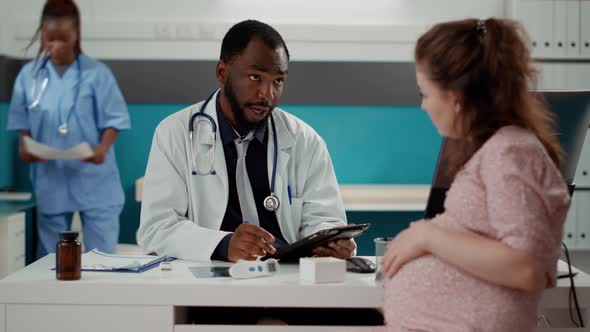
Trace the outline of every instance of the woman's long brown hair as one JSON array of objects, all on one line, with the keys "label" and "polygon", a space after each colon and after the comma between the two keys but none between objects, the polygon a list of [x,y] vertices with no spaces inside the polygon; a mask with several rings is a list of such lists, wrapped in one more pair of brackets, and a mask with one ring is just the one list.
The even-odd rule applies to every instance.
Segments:
[{"label": "woman's long brown hair", "polygon": [[497,130],[508,125],[513,125],[528,129],[539,138],[554,163],[559,167],[561,162],[563,153],[554,130],[554,118],[540,94],[529,90],[536,86],[538,73],[533,64],[528,46],[528,37],[523,27],[515,21],[494,18],[485,20],[469,19],[437,24],[419,38],[415,50],[415,62],[424,71],[427,77],[444,90],[451,91],[460,96],[462,105],[458,126],[464,135],[462,139],[452,141],[447,159],[450,175],[454,175]]}]

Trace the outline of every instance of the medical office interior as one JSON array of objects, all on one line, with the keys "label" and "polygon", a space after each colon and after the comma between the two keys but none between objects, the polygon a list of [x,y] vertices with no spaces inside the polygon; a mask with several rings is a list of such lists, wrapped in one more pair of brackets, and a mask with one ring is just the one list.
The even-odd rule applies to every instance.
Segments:
[{"label": "medical office interior", "polygon": [[[413,221],[423,216],[442,138],[420,107],[412,53],[417,37],[434,23],[469,17],[508,17],[522,21],[531,35],[533,54],[542,72],[539,89],[590,90],[590,0],[372,0],[363,2],[346,0],[299,1],[295,0],[186,0],[166,1],[144,0],[77,0],[82,16],[82,47],[85,53],[106,63],[114,73],[128,105],[132,129],[120,133],[115,149],[126,201],[120,219],[119,253],[140,253],[136,240],[141,204],[141,186],[155,127],[165,117],[208,96],[217,86],[214,69],[223,36],[230,26],[244,19],[253,18],[270,24],[283,35],[290,51],[289,77],[280,106],[310,124],[326,141],[341,189],[349,223],[371,223],[371,228],[357,240],[359,256],[372,256],[375,252],[373,238],[395,235]],[[17,133],[5,131],[12,84],[25,59],[33,58],[39,44],[25,50],[35,31],[44,0],[0,1],[0,191],[31,192],[27,165],[18,159]],[[574,265],[590,274],[590,136],[584,145],[576,172],[576,189],[564,233],[564,241],[569,247]],[[11,204],[28,204],[21,201],[4,201],[0,221],[0,279],[33,262],[34,235],[32,230],[34,202],[9,213]]]}]

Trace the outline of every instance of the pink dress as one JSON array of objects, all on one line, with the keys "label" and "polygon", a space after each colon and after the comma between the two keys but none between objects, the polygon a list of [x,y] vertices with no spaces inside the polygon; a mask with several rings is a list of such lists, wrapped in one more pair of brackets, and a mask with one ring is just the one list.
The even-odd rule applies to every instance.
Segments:
[{"label": "pink dress", "polygon": [[[554,282],[556,273],[556,262],[560,253],[563,226],[569,206],[569,196],[560,172],[548,155],[540,141],[531,132],[515,126],[501,128],[480,148],[457,175],[447,194],[444,213],[435,217],[431,221],[450,229],[472,232],[497,240],[511,247],[541,258],[546,265],[547,273]],[[526,292],[494,285],[467,273],[433,256],[428,255],[410,262],[402,268],[395,277],[385,283],[385,297],[384,314],[388,331],[479,331],[524,332],[535,328],[537,307],[542,291]]]}]

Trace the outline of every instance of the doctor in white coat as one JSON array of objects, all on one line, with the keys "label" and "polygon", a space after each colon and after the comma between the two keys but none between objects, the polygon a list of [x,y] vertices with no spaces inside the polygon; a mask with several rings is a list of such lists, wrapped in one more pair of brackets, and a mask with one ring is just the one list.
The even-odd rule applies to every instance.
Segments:
[{"label": "doctor in white coat", "polygon": [[[203,261],[214,259],[233,261],[248,259],[275,252],[277,246],[292,243],[319,230],[346,224],[346,217],[332,163],[325,142],[311,127],[292,115],[276,107],[281,97],[287,76],[289,54],[285,42],[275,29],[261,22],[249,20],[233,25],[224,38],[216,73],[221,88],[205,101],[195,104],[164,119],[155,131],[144,181],[140,226],[137,234],[138,242],[144,251],[185,259]],[[353,240],[339,240],[313,250],[317,255],[349,258],[357,248]]]}]

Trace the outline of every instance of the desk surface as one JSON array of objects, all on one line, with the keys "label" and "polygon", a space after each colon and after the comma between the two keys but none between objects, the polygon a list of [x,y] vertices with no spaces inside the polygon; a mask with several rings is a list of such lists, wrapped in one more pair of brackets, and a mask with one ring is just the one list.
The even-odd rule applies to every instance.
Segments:
[{"label": "desk surface", "polygon": [[375,281],[375,274],[366,275],[347,273],[344,283],[322,284],[309,284],[299,280],[298,264],[282,264],[278,276],[240,280],[229,278],[195,278],[187,267],[194,266],[206,266],[210,264],[186,261],[173,261],[173,271],[163,273],[158,268],[141,273],[82,272],[82,279],[78,281],[57,281],[53,270],[55,256],[51,254],[0,281],[0,294],[2,294],[2,303],[73,304],[114,304],[195,306],[292,307],[376,308],[383,305],[383,293],[380,283]]},{"label": "desk surface", "polygon": [[[173,261],[173,270],[164,274],[157,268],[141,273],[83,272],[81,281],[57,281],[53,270],[55,256],[51,254],[0,281],[1,303],[62,304],[112,304],[145,305],[206,306],[274,307],[377,308],[383,305],[383,294],[382,285],[374,280],[375,274],[368,275],[347,273],[344,283],[320,284],[309,284],[299,280],[298,264],[282,264],[279,276],[240,280],[229,278],[195,278],[187,267],[209,265],[205,263],[185,261]],[[569,292],[569,279],[560,279],[556,288],[545,290],[540,307],[567,307]],[[590,307],[590,275],[574,268],[579,273],[574,279],[581,306]],[[566,264],[560,261],[558,268],[561,273],[567,271]]]}]

